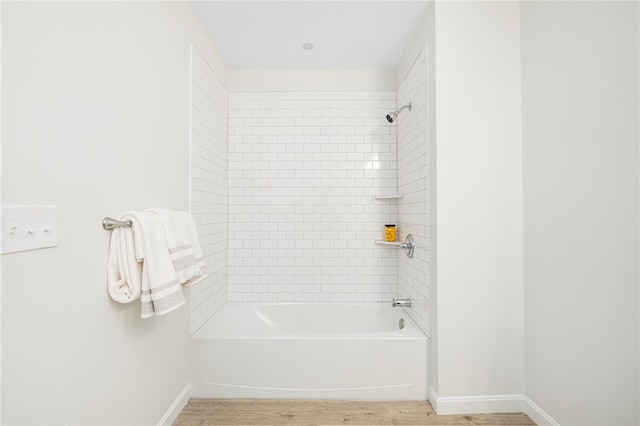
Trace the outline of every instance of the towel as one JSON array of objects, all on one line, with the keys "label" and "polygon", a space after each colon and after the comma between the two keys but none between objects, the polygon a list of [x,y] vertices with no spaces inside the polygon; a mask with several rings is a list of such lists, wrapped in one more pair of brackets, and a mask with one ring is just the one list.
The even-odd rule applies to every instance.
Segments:
[{"label": "towel", "polygon": [[135,252],[135,247],[133,231],[131,227],[120,227],[112,229],[111,233],[108,262],[108,292],[112,299],[120,303],[128,303],[138,299],[141,295],[142,275],[142,263],[138,263]]},{"label": "towel", "polygon": [[197,231],[196,226],[192,217],[188,212],[154,208],[145,211],[155,214],[162,221],[169,250],[171,256],[178,280],[184,287],[188,287],[202,280],[207,275],[204,275],[202,269],[205,265]]},{"label": "towel", "polygon": [[132,211],[122,215],[120,220],[132,220],[133,243],[136,261],[142,264],[141,273],[140,296],[142,308],[141,313],[141,318],[148,318],[154,315],[161,315],[171,312],[186,303],[180,283],[177,277],[168,247],[162,222],[158,216],[149,212]]}]

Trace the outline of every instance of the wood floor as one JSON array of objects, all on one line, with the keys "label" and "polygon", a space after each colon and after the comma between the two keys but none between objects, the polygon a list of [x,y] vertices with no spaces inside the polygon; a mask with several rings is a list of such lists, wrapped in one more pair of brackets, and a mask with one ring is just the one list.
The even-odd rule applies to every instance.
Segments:
[{"label": "wood floor", "polygon": [[384,425],[536,425],[529,417],[522,413],[498,414],[449,415],[436,415],[428,401],[345,401],[323,400],[269,400],[247,399],[191,399],[174,423],[174,426],[209,425]]}]

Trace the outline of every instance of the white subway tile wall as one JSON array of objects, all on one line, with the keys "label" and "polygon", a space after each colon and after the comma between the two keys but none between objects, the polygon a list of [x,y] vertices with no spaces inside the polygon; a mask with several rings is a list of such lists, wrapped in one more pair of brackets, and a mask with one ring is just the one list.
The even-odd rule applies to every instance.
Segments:
[{"label": "white subway tile wall", "polygon": [[397,190],[396,127],[387,123],[384,116],[395,108],[395,91],[335,92],[242,92],[229,94],[229,139],[228,144],[229,222],[228,299],[235,301],[388,301],[397,294],[397,249],[379,247],[374,241],[384,239],[384,224],[397,221],[397,206],[374,200],[375,195],[395,194]]},{"label": "white subway tile wall", "polygon": [[228,94],[226,89],[203,57],[194,46],[192,50],[191,150],[191,212],[197,226],[205,259],[205,267],[206,279],[190,288],[190,329],[192,334],[199,327],[225,303],[227,288],[227,223],[228,209],[227,148]]},{"label": "white subway tile wall", "polygon": [[416,246],[414,257],[410,259],[402,253],[398,253],[398,297],[408,297],[412,299],[412,308],[408,309],[410,315],[427,335],[430,335],[431,243],[429,224],[430,183],[429,169],[428,94],[428,74],[426,55],[424,49],[419,56],[398,90],[398,107],[412,102],[412,112],[404,111],[397,118],[398,178],[398,192],[404,196],[398,203],[398,224],[399,238],[404,239],[407,234],[412,234]]}]

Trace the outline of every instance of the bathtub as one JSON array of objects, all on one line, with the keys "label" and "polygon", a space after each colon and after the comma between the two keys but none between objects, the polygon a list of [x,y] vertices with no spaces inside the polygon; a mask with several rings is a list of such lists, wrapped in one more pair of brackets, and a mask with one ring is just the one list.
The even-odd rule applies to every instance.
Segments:
[{"label": "bathtub", "polygon": [[392,308],[389,303],[228,303],[194,333],[191,340],[193,397],[207,398],[349,399],[356,400],[427,400],[427,339],[402,308]]}]

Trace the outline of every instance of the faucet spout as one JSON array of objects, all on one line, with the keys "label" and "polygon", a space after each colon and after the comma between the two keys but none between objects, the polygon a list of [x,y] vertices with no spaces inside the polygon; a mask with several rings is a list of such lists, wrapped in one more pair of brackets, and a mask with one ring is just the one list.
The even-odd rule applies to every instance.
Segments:
[{"label": "faucet spout", "polygon": [[394,298],[392,302],[393,307],[399,307],[397,306],[404,307],[411,307],[411,299],[407,298],[397,299]]}]

